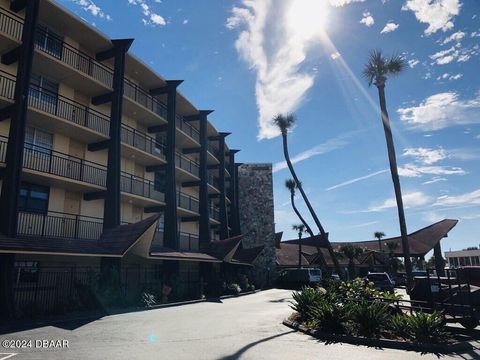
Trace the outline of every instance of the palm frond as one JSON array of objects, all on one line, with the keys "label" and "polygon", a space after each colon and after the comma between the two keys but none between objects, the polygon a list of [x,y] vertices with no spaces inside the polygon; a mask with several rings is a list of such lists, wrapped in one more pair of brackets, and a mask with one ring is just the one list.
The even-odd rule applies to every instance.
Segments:
[{"label": "palm frond", "polygon": [[393,55],[386,63],[386,69],[389,75],[396,75],[406,69],[406,65],[407,65],[405,60],[402,56],[398,55]]},{"label": "palm frond", "polygon": [[292,179],[289,179],[285,180],[285,187],[291,191],[292,192],[294,192],[296,187],[296,184],[294,180]]},{"label": "palm frond", "polygon": [[292,127],[296,120],[293,114],[281,115],[283,114],[278,114],[278,115],[274,117],[273,122],[280,130],[283,134],[285,133]]}]

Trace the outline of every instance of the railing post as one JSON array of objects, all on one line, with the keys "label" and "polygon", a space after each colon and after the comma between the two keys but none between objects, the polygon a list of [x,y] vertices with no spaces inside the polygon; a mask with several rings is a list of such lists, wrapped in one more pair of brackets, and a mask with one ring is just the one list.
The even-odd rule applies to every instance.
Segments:
[{"label": "railing post", "polygon": [[47,212],[47,214],[43,214],[42,225],[42,229],[41,234],[42,238],[45,234],[45,226],[48,214]]},{"label": "railing post", "polygon": [[84,122],[84,126],[88,128],[89,128],[89,107],[87,106],[85,106],[85,111]]},{"label": "railing post", "polygon": [[77,239],[78,239],[78,227],[79,219],[79,215],[75,215],[74,233],[74,238]]},{"label": "railing post", "polygon": [[80,159],[80,170],[79,179],[80,181],[84,181],[83,177],[84,173],[84,159]]}]

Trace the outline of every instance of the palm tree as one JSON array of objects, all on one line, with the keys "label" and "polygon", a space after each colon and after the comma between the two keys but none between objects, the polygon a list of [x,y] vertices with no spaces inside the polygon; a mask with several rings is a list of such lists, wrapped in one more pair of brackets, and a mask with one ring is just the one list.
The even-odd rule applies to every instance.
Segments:
[{"label": "palm tree", "polygon": [[406,67],[406,62],[401,56],[395,55],[389,58],[385,57],[379,49],[371,52],[369,60],[365,66],[363,73],[364,77],[368,80],[369,86],[373,84],[377,87],[381,111],[381,115],[386,141],[391,174],[394,187],[397,206],[405,266],[407,278],[407,289],[410,289],[412,282],[412,268],[410,256],[407,231],[400,182],[398,172],[394,145],[390,122],[387,110],[385,94],[385,84],[388,76],[395,76],[402,72]]},{"label": "palm tree", "polygon": [[300,213],[295,204],[295,190],[297,186],[296,182],[292,179],[286,179],[285,184],[286,188],[290,191],[290,195],[292,207],[295,213],[305,227],[305,231],[312,237],[314,237],[314,234],[309,226],[306,222],[305,220]]},{"label": "palm tree", "polygon": [[303,187],[297,176],[290,159],[288,149],[287,135],[289,130],[295,122],[295,117],[291,114],[286,115],[286,116],[279,114],[273,120],[281,132],[283,143],[283,150],[285,159],[288,167],[292,176],[313,219],[320,232],[320,235],[327,245],[327,248],[334,264],[335,269],[337,273],[341,276],[341,270],[331,245],[328,239],[328,235],[325,231],[318,218],[303,189]]},{"label": "palm tree", "polygon": [[347,245],[342,245],[339,250],[340,254],[344,256],[349,259],[348,270],[349,268],[349,278],[352,279],[355,277],[355,266],[354,259],[358,258],[359,255],[363,253],[363,249],[357,246],[350,244],[345,244]]},{"label": "palm tree", "polygon": [[384,232],[380,232],[376,231],[378,232],[374,232],[374,237],[378,239],[379,249],[379,251],[382,251],[381,240],[384,236],[385,238],[385,234]]},{"label": "palm tree", "polygon": [[299,225],[294,225],[293,224],[292,229],[298,232],[299,243],[298,244],[298,267],[300,270],[301,266],[302,246],[301,242],[302,236],[305,231],[305,225],[303,224],[297,224]]},{"label": "palm tree", "polygon": [[398,269],[398,262],[395,260],[397,260],[394,256],[394,254],[398,247],[398,242],[396,241],[390,241],[386,243],[389,252],[391,271],[394,273],[396,273]]}]

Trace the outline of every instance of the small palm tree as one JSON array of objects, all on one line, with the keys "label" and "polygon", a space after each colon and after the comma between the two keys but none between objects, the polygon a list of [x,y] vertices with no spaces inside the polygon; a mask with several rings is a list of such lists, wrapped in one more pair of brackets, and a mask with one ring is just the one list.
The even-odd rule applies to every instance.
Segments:
[{"label": "small palm tree", "polygon": [[379,251],[382,251],[381,239],[386,236],[384,232],[374,232],[374,237],[377,238],[379,246]]},{"label": "small palm tree", "polygon": [[300,270],[301,266],[302,246],[301,240],[302,238],[302,236],[305,231],[305,225],[303,224],[297,224],[299,225],[294,225],[293,224],[292,229],[298,232],[299,245],[298,248],[298,267]]},{"label": "small palm tree", "polygon": [[292,179],[286,179],[285,184],[286,188],[290,191],[290,195],[292,207],[295,213],[305,227],[305,231],[312,237],[314,237],[314,234],[309,226],[306,222],[305,220],[300,213],[295,204],[295,190],[297,186],[296,182]]},{"label": "small palm tree", "polygon": [[342,245],[339,250],[340,254],[341,254],[350,260],[348,265],[349,271],[349,278],[352,279],[355,277],[355,266],[354,259],[359,258],[357,257],[363,253],[363,249],[357,246],[350,244],[345,244],[347,245]]},{"label": "small palm tree", "polygon": [[287,136],[289,129],[291,129],[294,124],[296,119],[293,115],[289,114],[290,115],[277,115],[273,120],[274,124],[280,129],[283,142],[283,150],[285,159],[290,172],[313,219],[320,232],[322,239],[326,242],[329,253],[334,265],[336,271],[340,276],[342,273],[340,267],[334,253],[333,249],[328,239],[328,235],[325,231],[318,218],[310,202],[305,193],[291,162],[288,150],[288,145]]},{"label": "small palm tree", "polygon": [[398,264],[397,260],[394,255],[396,250],[398,249],[398,245],[399,246],[397,241],[390,241],[385,243],[388,249],[389,253],[391,270],[394,273],[396,273],[398,269]]},{"label": "small palm tree", "polygon": [[377,87],[381,112],[381,117],[385,135],[392,179],[394,187],[398,212],[404,259],[407,278],[407,289],[410,289],[412,282],[412,267],[410,257],[407,231],[400,182],[398,172],[394,145],[390,122],[387,110],[385,92],[385,84],[387,80],[387,76],[395,76],[401,73],[406,67],[406,62],[401,56],[395,55],[389,58],[385,57],[379,49],[371,52],[370,57],[364,69],[363,74],[367,81],[370,87],[373,83]]}]

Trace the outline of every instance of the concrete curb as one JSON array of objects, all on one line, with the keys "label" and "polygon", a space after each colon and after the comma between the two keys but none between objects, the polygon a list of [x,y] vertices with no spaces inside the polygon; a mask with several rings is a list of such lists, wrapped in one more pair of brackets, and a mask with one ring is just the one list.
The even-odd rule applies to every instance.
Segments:
[{"label": "concrete curb", "polygon": [[249,295],[262,291],[263,290],[257,290],[253,291],[245,292],[235,295],[226,295],[215,298],[211,298],[199,299],[173,303],[161,304],[148,307],[139,307],[117,308],[110,309],[106,311],[91,312],[87,314],[79,314],[78,316],[74,316],[63,318],[25,322],[21,322],[14,325],[0,325],[0,334],[5,334],[8,332],[21,331],[25,329],[48,326],[67,322],[84,321],[95,319],[99,319],[106,316],[117,315],[136,312],[146,311],[179,306],[195,304],[205,302],[217,302],[221,300]]},{"label": "concrete curb", "polygon": [[316,330],[309,329],[297,322],[286,319],[283,322],[284,325],[295,330],[302,332],[323,341],[330,342],[338,342],[378,348],[388,348],[426,353],[437,353],[442,354],[470,352],[474,347],[470,343],[465,341],[461,342],[455,342],[447,345],[441,344],[431,344],[417,343],[397,340],[385,339],[378,339],[359,337],[348,335],[327,333]]}]

